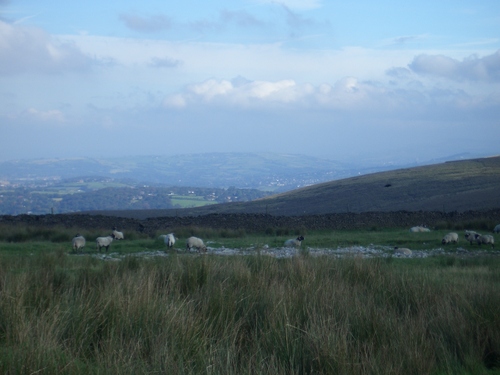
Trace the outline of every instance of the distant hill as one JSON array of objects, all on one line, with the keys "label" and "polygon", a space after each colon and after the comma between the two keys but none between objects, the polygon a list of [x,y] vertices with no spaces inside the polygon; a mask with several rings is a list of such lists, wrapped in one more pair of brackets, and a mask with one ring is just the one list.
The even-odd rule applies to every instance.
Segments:
[{"label": "distant hill", "polygon": [[373,167],[352,166],[330,160],[294,154],[252,153],[207,153],[166,156],[130,156],[118,158],[103,158],[97,159],[87,158],[18,160],[0,162],[0,180],[29,183],[42,180],[60,180],[90,176],[108,178],[119,181],[126,180],[152,185],[201,187],[206,188],[227,188],[231,187],[260,189],[279,192],[364,172],[365,169],[373,171]]},{"label": "distant hill", "polygon": [[[107,178],[116,181],[127,181],[128,184],[141,183],[152,186],[176,186],[210,188],[227,188],[231,187],[280,192],[288,191],[302,187],[353,176],[411,166],[407,164],[403,165],[389,161],[357,160],[342,162],[296,154],[260,153],[205,153],[168,156],[131,156],[116,158],[76,158],[17,160],[0,162],[0,185],[7,183],[37,186],[48,181],[54,182],[75,178],[90,177],[100,179]],[[446,159],[451,161],[467,155],[453,155]]]},{"label": "distant hill", "polygon": [[500,157],[485,158],[448,162],[437,164],[375,173],[317,184],[249,202],[221,204],[189,209],[171,210],[152,210],[91,212],[126,217],[144,218],[166,216],[192,216],[216,213],[258,213],[289,216],[296,215],[313,215],[350,212],[355,213],[367,212],[412,211],[452,211],[485,210],[500,208]]}]

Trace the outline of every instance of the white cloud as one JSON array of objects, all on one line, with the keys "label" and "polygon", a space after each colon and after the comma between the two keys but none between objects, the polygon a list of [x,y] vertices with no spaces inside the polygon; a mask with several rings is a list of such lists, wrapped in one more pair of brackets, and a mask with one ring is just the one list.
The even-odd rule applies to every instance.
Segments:
[{"label": "white cloud", "polygon": [[[233,81],[210,79],[200,83],[187,86],[183,93],[179,93],[169,96],[165,99],[164,104],[169,107],[173,107],[182,108],[188,105],[196,105],[196,103],[209,103],[221,105],[241,107],[256,106],[266,106],[270,104],[282,104],[299,103],[301,99],[305,99],[309,95],[313,94],[314,89],[311,84],[298,85],[294,80],[283,80],[274,82],[264,81],[248,81],[233,83]],[[241,77],[235,81],[242,81]]]},{"label": "white cloud", "polygon": [[187,106],[186,100],[184,96],[179,94],[175,94],[175,95],[168,96],[168,97],[164,99],[163,103],[165,107],[174,108],[183,108]]},{"label": "white cloud", "polygon": [[490,55],[485,56],[481,58],[475,55],[470,56],[460,61],[456,59],[442,55],[431,55],[423,54],[416,56],[409,66],[413,71],[419,74],[438,76],[459,81],[463,80],[493,82],[500,82],[500,49],[498,51]]},{"label": "white cloud", "polygon": [[41,29],[10,24],[0,20],[0,74],[15,74],[25,72],[50,73],[59,73],[67,71],[80,71],[87,70],[91,64],[91,60],[80,51],[74,44],[67,42],[63,42],[51,36]]},{"label": "white cloud", "polygon": [[406,79],[410,77],[412,73],[409,69],[401,67],[393,67],[387,70],[386,71],[386,75],[387,75],[394,78],[401,79]]},{"label": "white cloud", "polygon": [[168,97],[165,101],[165,105],[178,108],[199,103],[211,103],[233,107],[267,107],[277,105],[305,106],[334,105],[344,95],[343,101],[349,100],[344,96],[349,93],[359,96],[361,92],[357,91],[357,80],[353,78],[347,78],[338,82],[334,88],[326,83],[316,87],[310,84],[297,84],[294,80],[266,81],[251,81],[245,80],[237,85],[228,80],[218,80],[212,79],[186,87],[183,93],[178,93]]},{"label": "white cloud", "polygon": [[[262,99],[273,96],[275,94],[283,93],[287,91],[293,90],[297,85],[293,80],[283,80],[276,82],[266,82],[260,81],[254,82],[248,85],[248,95],[255,98]],[[289,95],[285,95],[285,96],[289,98]]]},{"label": "white cloud", "polygon": [[201,98],[206,101],[214,98],[215,96],[224,95],[228,93],[233,89],[232,85],[229,81],[221,80],[223,81],[218,81],[211,79],[202,83],[189,86],[188,90]]},{"label": "white cloud", "polygon": [[172,59],[167,57],[163,58],[153,57],[150,62],[150,66],[157,68],[174,68],[179,66],[182,65],[182,61],[176,59]]},{"label": "white cloud", "polygon": [[361,81],[354,77],[345,77],[336,81],[333,85],[326,83],[315,85],[308,83],[300,84],[293,80],[267,81],[250,81],[239,77],[234,80],[222,80],[210,79],[200,83],[187,86],[183,91],[167,96],[163,103],[165,107],[174,108],[195,108],[201,105],[224,107],[228,109],[249,108],[258,110],[267,108],[282,109],[317,109],[335,111],[356,111],[393,114],[398,113],[412,113],[416,111],[426,111],[441,107],[443,112],[453,109],[479,109],[500,104],[499,96],[485,94],[473,95],[459,88],[441,88],[419,82],[409,81],[401,85],[387,84],[381,82]]},{"label": "white cloud", "polygon": [[170,29],[172,25],[170,18],[164,15],[157,15],[144,17],[136,14],[132,14],[121,14],[119,18],[129,28],[135,31],[148,33],[166,30]]},{"label": "white cloud", "polygon": [[24,115],[37,121],[52,123],[65,123],[65,117],[63,113],[59,110],[53,110],[41,111],[34,108],[29,108]]}]

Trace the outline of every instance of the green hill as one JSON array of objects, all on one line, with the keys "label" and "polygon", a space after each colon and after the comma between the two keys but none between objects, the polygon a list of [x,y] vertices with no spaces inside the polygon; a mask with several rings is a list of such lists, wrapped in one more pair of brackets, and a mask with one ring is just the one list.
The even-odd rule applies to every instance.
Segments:
[{"label": "green hill", "polygon": [[486,210],[500,207],[500,157],[493,157],[451,162],[370,174],[323,183],[248,202],[214,205],[189,209],[170,210],[108,211],[104,214],[128,217],[143,218],[165,216],[183,216],[204,215],[212,213],[266,213],[274,215],[312,215],[348,212],[358,213],[363,212],[416,211],[450,211]]}]

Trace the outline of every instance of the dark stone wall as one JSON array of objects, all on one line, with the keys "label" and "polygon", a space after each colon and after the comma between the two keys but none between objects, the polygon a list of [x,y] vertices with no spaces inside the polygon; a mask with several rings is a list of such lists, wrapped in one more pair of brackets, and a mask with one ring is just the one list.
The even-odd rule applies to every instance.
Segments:
[{"label": "dark stone wall", "polygon": [[180,217],[159,217],[142,220],[112,216],[73,214],[41,215],[0,216],[0,225],[21,225],[47,227],[54,226],[60,226],[68,228],[93,229],[110,229],[115,226],[120,230],[131,230],[152,235],[159,231],[167,232],[169,229],[187,226],[204,227],[216,229],[243,229],[248,232],[262,232],[269,230],[283,229],[304,231],[309,230],[349,230],[358,229],[409,228],[413,226],[424,224],[430,228],[440,225],[446,224],[450,226],[463,225],[480,221],[500,223],[500,209],[486,211],[448,212],[429,212],[425,211],[411,212],[407,211],[389,212],[345,213],[303,216],[277,216],[262,214],[211,214],[202,216]]}]

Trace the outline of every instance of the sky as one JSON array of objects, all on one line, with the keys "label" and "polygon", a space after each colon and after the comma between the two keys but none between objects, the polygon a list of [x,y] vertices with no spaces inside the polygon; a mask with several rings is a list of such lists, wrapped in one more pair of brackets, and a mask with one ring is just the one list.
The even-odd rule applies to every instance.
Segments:
[{"label": "sky", "polygon": [[268,152],[302,154],[336,160],[370,159],[385,161],[421,161],[464,153],[491,155],[500,154],[500,0],[424,0],[392,1],[283,0],[147,1],[116,0],[75,2],[48,0],[0,0],[0,160],[43,158],[108,157],[223,152]]}]

